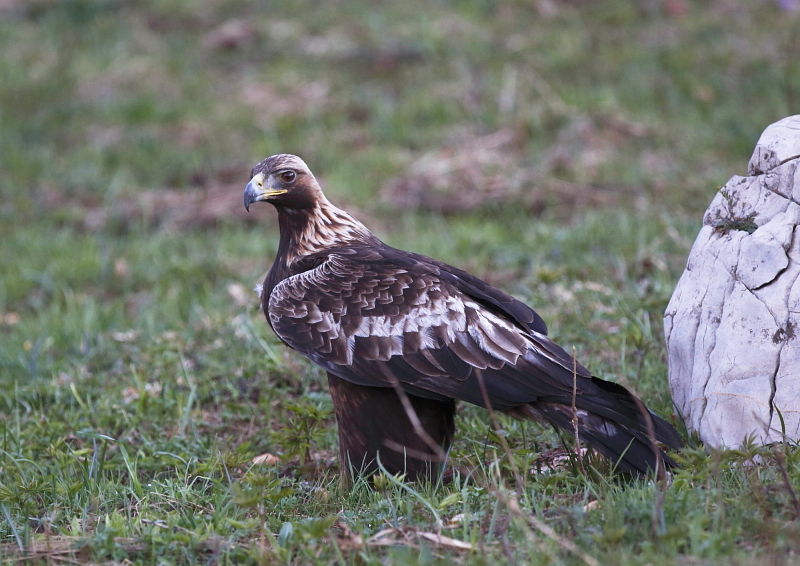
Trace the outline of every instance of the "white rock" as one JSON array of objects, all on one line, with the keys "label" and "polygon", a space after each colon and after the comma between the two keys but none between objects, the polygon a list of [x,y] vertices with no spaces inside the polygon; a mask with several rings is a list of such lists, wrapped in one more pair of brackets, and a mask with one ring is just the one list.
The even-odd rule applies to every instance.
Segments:
[{"label": "white rock", "polygon": [[789,438],[800,439],[800,230],[796,229],[800,221],[800,115],[789,117],[769,126],[760,138],[748,166],[749,177],[733,177],[716,195],[704,216],[702,228],[690,252],[686,268],[667,307],[664,321],[668,355],[669,380],[674,402],[690,430],[697,431],[703,442],[715,446],[738,447],[747,436],[762,444]]}]

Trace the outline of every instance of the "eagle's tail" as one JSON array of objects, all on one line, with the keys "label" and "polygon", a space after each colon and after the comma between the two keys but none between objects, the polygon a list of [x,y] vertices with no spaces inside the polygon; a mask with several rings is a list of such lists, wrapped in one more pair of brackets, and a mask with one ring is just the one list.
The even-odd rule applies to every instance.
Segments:
[{"label": "eagle's tail", "polygon": [[619,471],[639,476],[662,468],[659,459],[667,469],[679,466],[665,452],[680,449],[682,444],[674,427],[648,410],[640,400],[621,385],[591,377],[592,384],[603,393],[599,396],[586,396],[580,392],[576,397],[574,412],[571,403],[561,399],[549,401],[543,399],[525,406],[521,412],[527,416],[543,418],[574,436],[576,416],[579,439],[615,463]]}]

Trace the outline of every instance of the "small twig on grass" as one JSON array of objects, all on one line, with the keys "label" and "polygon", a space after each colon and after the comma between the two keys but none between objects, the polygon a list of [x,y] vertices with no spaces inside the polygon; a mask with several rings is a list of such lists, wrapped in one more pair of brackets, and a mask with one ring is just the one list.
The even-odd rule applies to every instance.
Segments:
[{"label": "small twig on grass", "polygon": [[481,370],[476,369],[476,375],[482,395],[485,406],[489,414],[491,421],[508,461],[516,482],[516,493],[521,496],[523,485],[522,477],[519,472],[510,449],[505,438],[500,432],[500,427],[486,389]]},{"label": "small twig on grass", "polygon": [[[3,564],[10,564],[19,562],[28,563],[35,563],[42,559],[50,563],[54,561],[78,564],[84,564],[86,560],[80,560],[81,556],[86,548],[85,541],[82,537],[62,536],[53,536],[50,541],[32,540],[29,548],[19,550],[19,556],[16,550],[5,544],[0,545],[0,556]],[[137,540],[127,537],[118,537],[113,541],[129,554],[143,551],[146,546]]]},{"label": "small twig on grass", "polygon": [[[445,462],[447,456],[442,448],[424,429],[415,410],[412,405],[408,396],[401,386],[398,380],[394,380],[392,385],[399,398],[415,432],[435,454],[424,454],[424,459],[436,462]],[[388,440],[383,443],[388,447],[395,450],[404,451],[415,457],[423,453],[411,454],[407,448],[402,446],[395,442]]]},{"label": "small twig on grass", "polygon": [[773,450],[773,457],[778,467],[782,477],[784,485],[791,499],[794,509],[794,515],[793,520],[800,520],[800,501],[790,481],[785,465],[785,456],[791,439],[787,436],[785,423],[783,415],[777,405],[773,403],[772,408],[778,416],[781,427],[781,429],[777,430],[771,427],[760,418],[765,429],[779,433],[783,439],[783,453],[779,452],[776,446]]},{"label": "small twig on grass", "polygon": [[575,445],[574,449],[578,466],[582,476],[586,477],[586,474],[583,463],[583,459],[581,456],[579,432],[579,422],[576,404],[577,390],[577,367],[575,346],[572,346],[572,357],[573,367],[572,371],[573,375],[573,380],[571,405],[572,413],[572,421]]},{"label": "small twig on grass", "polygon": [[654,486],[655,494],[653,508],[653,513],[651,527],[652,536],[656,538],[664,532],[663,517],[663,504],[665,492],[664,487],[664,481],[657,481]]},{"label": "small twig on grass", "polygon": [[645,422],[648,439],[656,461],[656,480],[658,481],[666,479],[666,470],[655,435],[653,421],[650,412],[641,400],[633,394],[631,398],[644,418]]},{"label": "small twig on grass", "polygon": [[663,503],[665,494],[666,474],[666,466],[661,456],[661,452],[656,441],[652,416],[647,408],[637,396],[631,394],[631,397],[644,418],[649,442],[655,457],[655,465],[656,463],[654,490],[655,491],[651,524],[651,535],[656,538],[663,533]]},{"label": "small twig on grass", "polygon": [[500,538],[502,551],[504,555],[512,566],[517,566],[518,564],[513,555],[509,546],[507,538],[505,533],[503,533]]},{"label": "small twig on grass", "polygon": [[[436,533],[420,531],[411,527],[398,528],[392,527],[380,531],[368,539],[365,544],[368,546],[397,546],[399,543],[406,547],[416,548],[418,546],[410,535],[414,535],[418,540],[422,539],[439,546],[460,550],[474,550],[473,544],[467,542],[452,538]],[[442,558],[440,555],[436,558]]]},{"label": "small twig on grass", "polygon": [[[550,526],[533,515],[523,513],[519,506],[517,499],[513,496],[506,496],[498,491],[497,494],[502,500],[511,513],[517,518],[522,520],[522,524],[529,532],[531,527],[556,543],[564,550],[573,554],[581,560],[588,566],[601,566],[597,560],[580,549],[573,541],[561,536]],[[528,539],[535,541],[530,535]]]},{"label": "small twig on grass", "polygon": [[[777,464],[783,480],[784,486],[790,497],[794,508],[794,515],[793,520],[797,520],[800,519],[800,500],[797,495],[796,492],[791,484],[785,465],[784,455],[776,450],[774,453],[774,458]],[[786,445],[784,441],[784,450]]]},{"label": "small twig on grass", "polygon": [[383,439],[383,445],[393,451],[398,452],[419,460],[433,462],[439,462],[438,457],[427,452],[413,449],[406,446],[391,439]]},{"label": "small twig on grass", "polygon": [[83,562],[62,556],[50,556],[52,557],[48,557],[48,561],[55,560],[61,562],[66,562],[72,564],[84,564],[84,562]]}]

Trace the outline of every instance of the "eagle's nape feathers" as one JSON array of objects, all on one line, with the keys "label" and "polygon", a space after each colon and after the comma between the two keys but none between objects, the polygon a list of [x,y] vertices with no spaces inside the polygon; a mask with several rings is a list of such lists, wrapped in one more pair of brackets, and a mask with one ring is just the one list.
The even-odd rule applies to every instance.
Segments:
[{"label": "eagle's nape feathers", "polygon": [[[663,450],[680,448],[681,442],[672,425],[648,411],[640,400],[620,385],[598,379],[548,338],[544,321],[526,305],[459,269],[430,258],[392,248],[379,241],[363,224],[328,202],[310,170],[300,158],[284,154],[270,157],[255,166],[244,195],[245,206],[260,200],[271,202],[279,212],[280,240],[277,257],[263,285],[262,307],[273,330],[287,344],[327,371],[339,430],[341,468],[374,471],[377,452],[388,472],[431,478],[437,468],[429,444],[434,441],[446,453],[453,439],[455,399],[507,412],[517,417],[542,419],[573,435],[576,418],[579,438],[615,463],[621,471],[637,475],[676,465]],[[423,441],[417,433],[394,388],[400,385],[427,436]]]}]

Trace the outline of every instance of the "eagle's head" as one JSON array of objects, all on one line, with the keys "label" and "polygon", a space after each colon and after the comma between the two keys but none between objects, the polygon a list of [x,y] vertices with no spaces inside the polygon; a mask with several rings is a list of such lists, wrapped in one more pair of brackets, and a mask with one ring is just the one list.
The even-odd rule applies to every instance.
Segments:
[{"label": "eagle's head", "polygon": [[293,209],[313,208],[322,197],[322,192],[314,176],[304,161],[299,157],[288,154],[278,154],[267,158],[258,163],[251,171],[251,179],[244,191],[244,206],[249,211],[250,204],[259,201],[267,201],[278,207]]}]

